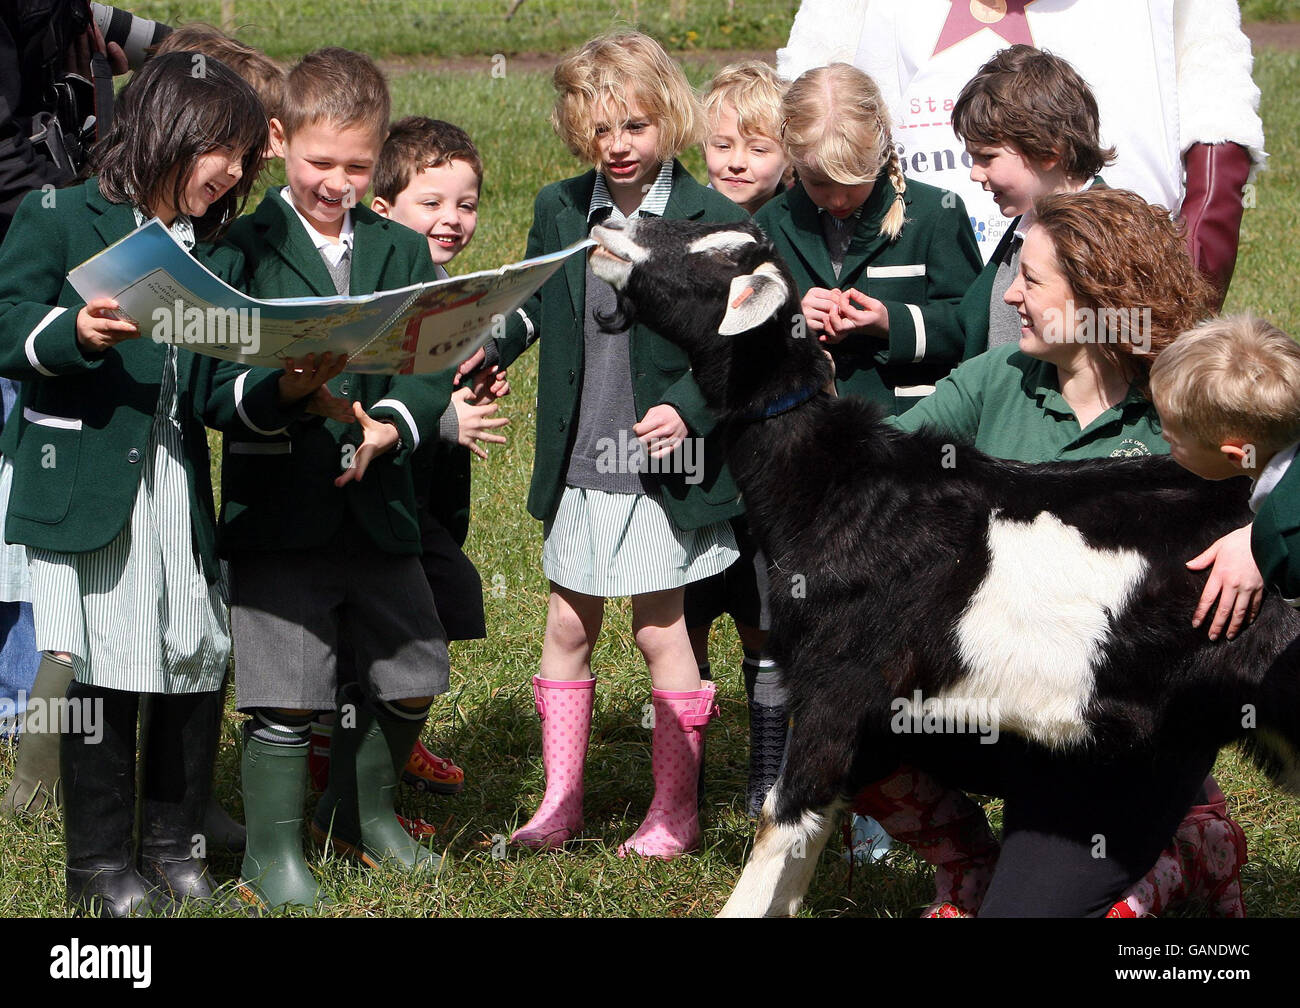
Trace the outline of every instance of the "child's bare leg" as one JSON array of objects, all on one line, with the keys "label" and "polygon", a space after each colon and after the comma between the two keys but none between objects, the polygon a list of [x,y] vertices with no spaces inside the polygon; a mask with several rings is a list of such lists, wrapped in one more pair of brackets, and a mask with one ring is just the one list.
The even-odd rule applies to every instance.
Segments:
[{"label": "child's bare leg", "polygon": [[678,588],[632,596],[634,638],[646,661],[654,688],[669,691],[691,691],[700,689],[701,683],[699,671],[686,629],[683,608],[684,589]]},{"label": "child's bare leg", "polygon": [[539,673],[541,678],[548,680],[573,681],[591,678],[590,659],[602,625],[604,598],[577,593],[552,582],[547,615],[547,622]]}]

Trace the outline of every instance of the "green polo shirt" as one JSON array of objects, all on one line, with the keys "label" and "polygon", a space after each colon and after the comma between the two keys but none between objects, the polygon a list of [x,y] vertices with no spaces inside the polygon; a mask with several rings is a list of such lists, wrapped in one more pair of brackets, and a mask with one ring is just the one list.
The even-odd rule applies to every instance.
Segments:
[{"label": "green polo shirt", "polygon": [[1015,344],[999,346],[964,363],[937,384],[935,392],[898,417],[887,418],[896,427],[909,433],[927,426],[996,458],[1034,463],[1168,454],[1157,415],[1151,403],[1134,386],[1123,402],[1103,412],[1082,432],[1076,416],[1059,390],[1055,366],[1020,352]]}]

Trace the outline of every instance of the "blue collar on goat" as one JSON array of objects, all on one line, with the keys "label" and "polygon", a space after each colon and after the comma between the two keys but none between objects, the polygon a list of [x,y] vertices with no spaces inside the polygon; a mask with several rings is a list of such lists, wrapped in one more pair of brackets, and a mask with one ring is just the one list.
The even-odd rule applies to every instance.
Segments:
[{"label": "blue collar on goat", "polygon": [[801,405],[823,390],[816,386],[807,386],[780,398],[765,407],[742,413],[737,419],[743,422],[762,420],[777,416]]}]

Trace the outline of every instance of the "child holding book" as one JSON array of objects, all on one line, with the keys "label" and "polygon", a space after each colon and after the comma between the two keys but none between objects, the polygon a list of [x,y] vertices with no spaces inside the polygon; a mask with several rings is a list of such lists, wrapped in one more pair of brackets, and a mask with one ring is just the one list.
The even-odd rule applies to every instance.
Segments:
[{"label": "child holding book", "polygon": [[[170,911],[174,900],[212,898],[204,860],[193,853],[211,780],[220,693],[230,645],[216,556],[205,420],[215,362],[145,338],[109,297],[83,303],[66,279],[68,271],[156,216],[187,249],[215,235],[235,217],[255,178],[267,136],[266,118],[252,88],[215,60],[201,77],[192,74],[191,53],[177,53],[150,60],[123,92],[111,132],[92,154],[96,176],[67,190],[34,192],[24,200],[0,254],[0,372],[22,380],[22,398],[4,432],[2,478],[13,486],[5,534],[28,549],[42,678],[64,677],[68,700],[82,715],[61,738],[68,904],[76,911],[111,916]],[[313,392],[311,376],[269,373],[246,384],[245,412],[266,427],[283,421],[287,405]],[[145,744],[140,849],[135,851],[137,715],[144,695],[153,710]],[[199,246],[198,254],[218,275],[235,280],[242,269],[233,249]]]},{"label": "child holding book", "polygon": [[[435,868],[440,859],[406,835],[392,805],[398,778],[427,717],[433,696],[447,690],[447,643],[418,560],[421,548],[408,457],[435,430],[450,395],[450,376],[410,377],[343,373],[324,386],[335,408],[341,401],[356,423],[331,415],[268,428],[243,417],[246,376],[221,384],[216,393],[245,420],[242,430],[228,430],[223,462],[222,548],[230,560],[238,708],[249,713],[242,773],[248,840],[241,876],[244,895],[260,903],[312,905],[328,899],[303,860],[301,832],[310,723],[316,711],[337,709],[341,714],[334,734],[330,778],[313,820],[313,832],[372,867],[383,864],[408,873]],[[246,291],[256,297],[357,295],[435,279],[426,245],[416,235],[360,206],[389,126],[389,96],[384,78],[367,56],[331,47],[305,56],[287,75],[283,114],[270,122],[272,150],[285,159],[286,187],[267,193],[256,213],[237,222],[229,237],[247,256]],[[339,655],[346,653],[359,681],[342,685],[336,675]]]},{"label": "child holding book", "polygon": [[[428,441],[412,455],[411,466],[421,529],[422,565],[449,641],[481,639],[486,636],[482,583],[479,573],[462,549],[468,532],[470,501],[470,454],[488,457],[478,442],[504,444],[505,438],[494,432],[509,421],[497,416],[496,396],[508,393],[508,383],[501,373],[489,391],[475,403],[469,388],[457,389],[439,424],[439,439]],[[468,246],[476,231],[483,169],[478,150],[464,130],[444,121],[411,115],[392,124],[375,169],[373,211],[425,236],[438,278],[447,278],[446,265]],[[443,794],[457,794],[464,786],[464,772],[449,759],[434,755],[417,739],[402,778],[420,790]]]}]

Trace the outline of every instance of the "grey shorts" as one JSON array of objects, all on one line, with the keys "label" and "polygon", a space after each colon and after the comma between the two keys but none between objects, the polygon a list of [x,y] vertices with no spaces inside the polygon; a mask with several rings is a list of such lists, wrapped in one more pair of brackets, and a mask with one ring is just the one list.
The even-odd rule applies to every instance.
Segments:
[{"label": "grey shorts", "polygon": [[349,654],[359,680],[379,699],[392,701],[440,694],[448,690],[449,672],[446,637],[418,557],[379,553],[359,536],[349,536],[350,544],[319,552],[303,550],[235,553],[230,560],[232,628],[235,643],[236,705],[241,711],[259,707],[330,710],[335,707],[340,650]]}]

